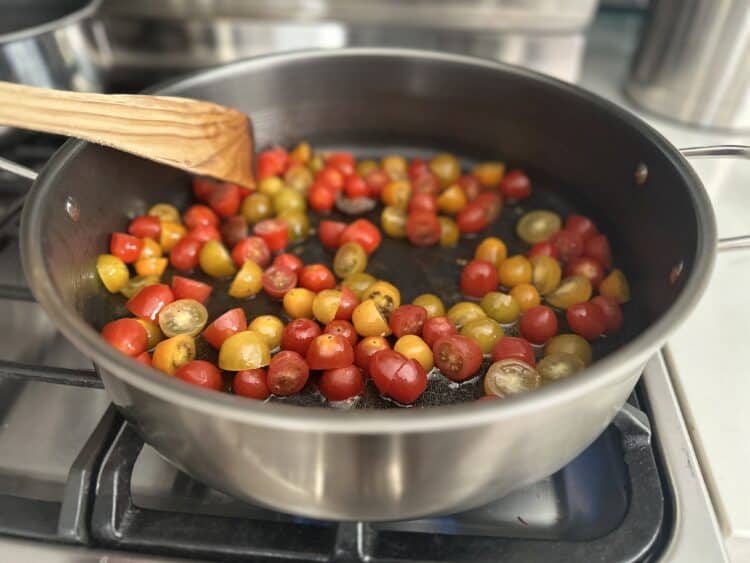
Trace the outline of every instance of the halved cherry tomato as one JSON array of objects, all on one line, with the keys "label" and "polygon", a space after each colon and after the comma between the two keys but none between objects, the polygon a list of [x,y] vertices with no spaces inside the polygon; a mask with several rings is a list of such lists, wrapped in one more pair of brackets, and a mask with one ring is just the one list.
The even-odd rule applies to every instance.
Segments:
[{"label": "halved cherry tomato", "polygon": [[345,176],[350,176],[354,174],[355,160],[353,154],[346,152],[336,152],[328,155],[326,159],[326,164],[335,168],[342,174]]},{"label": "halved cherry tomato", "polygon": [[530,258],[537,256],[546,256],[551,257],[556,259],[558,255],[558,252],[555,246],[553,246],[551,242],[547,241],[534,244],[528,252],[527,255]]},{"label": "halved cherry tomato", "polygon": [[174,374],[177,378],[196,386],[217,391],[222,391],[224,384],[220,370],[213,364],[204,360],[192,360],[181,366]]},{"label": "halved cherry tomato", "polygon": [[211,194],[218,184],[216,181],[208,178],[194,177],[192,183],[193,193],[198,201],[207,202]]},{"label": "halved cherry tomato", "polygon": [[480,298],[491,291],[496,291],[498,284],[498,273],[496,268],[491,262],[483,260],[472,260],[463,268],[460,279],[460,288],[462,293],[471,297]]},{"label": "halved cherry tomato", "polygon": [[352,175],[346,179],[344,187],[344,192],[348,198],[356,199],[357,198],[367,197],[369,194],[369,188],[364,180],[360,176]]},{"label": "halved cherry tomato", "polygon": [[252,261],[262,268],[267,267],[271,259],[271,252],[264,240],[256,236],[252,236],[243,239],[236,243],[232,249],[231,256],[235,264],[240,267],[248,260]]},{"label": "halved cherry tomato", "polygon": [[363,339],[355,346],[355,364],[359,367],[364,370],[365,374],[369,374],[369,363],[370,359],[373,355],[381,350],[385,350],[390,349],[390,344],[383,336],[371,336]]},{"label": "halved cherry tomato", "polygon": [[391,179],[387,172],[381,169],[376,169],[367,173],[364,177],[364,179],[368,186],[370,197],[376,198],[380,198],[382,192],[384,188],[391,180]]},{"label": "halved cherry tomato", "polygon": [[159,313],[165,306],[174,301],[174,296],[170,288],[164,284],[156,284],[147,286],[142,289],[126,303],[126,307],[131,313],[137,317],[152,320],[156,320]]},{"label": "halved cherry tomato", "polygon": [[223,240],[228,247],[232,247],[242,240],[248,237],[248,224],[245,218],[240,215],[234,215],[225,219],[220,228],[220,232]]},{"label": "halved cherry tomato", "polygon": [[287,246],[289,238],[289,230],[287,222],[282,219],[268,219],[260,222],[255,225],[254,230],[255,234],[262,238],[266,243],[271,251],[275,252],[283,249]]},{"label": "halved cherry tomato", "polygon": [[339,244],[344,244],[351,241],[356,242],[369,254],[375,251],[381,243],[381,234],[378,228],[372,223],[365,219],[357,219],[352,223],[343,231],[339,240]]},{"label": "halved cherry tomato", "polygon": [[467,200],[472,201],[479,195],[482,189],[478,179],[474,176],[470,174],[467,174],[460,177],[457,181],[457,183],[466,194]]},{"label": "halved cherry tomato", "polygon": [[591,299],[591,303],[597,306],[601,311],[604,317],[606,324],[606,328],[605,332],[608,334],[618,331],[622,325],[623,321],[623,315],[619,304],[615,298],[604,296],[598,296]]},{"label": "halved cherry tomato", "polygon": [[222,183],[217,186],[209,196],[208,203],[218,216],[226,218],[237,214],[241,205],[242,195],[241,191],[237,185],[228,183]]},{"label": "halved cherry tomato", "polygon": [[410,179],[413,180],[429,172],[429,168],[427,162],[422,159],[418,157],[413,159],[409,164],[407,170],[407,174]]},{"label": "halved cherry tomato", "polygon": [[320,182],[317,182],[313,184],[308,192],[308,201],[310,208],[317,212],[322,213],[330,211],[335,206],[336,194],[332,189]]},{"label": "halved cherry tomato", "polygon": [[326,289],[333,289],[336,285],[336,280],[334,275],[327,267],[322,264],[311,264],[303,267],[299,274],[299,285],[316,293]]},{"label": "halved cherry tomato", "polygon": [[137,260],[134,264],[134,268],[138,276],[155,276],[160,279],[166,268],[168,263],[168,258],[158,257],[154,257],[150,258],[144,258]]},{"label": "halved cherry tomato", "polygon": [[569,231],[576,232],[584,242],[599,234],[598,229],[591,219],[585,216],[573,214],[567,217],[564,228]]},{"label": "halved cherry tomato", "polygon": [[436,244],[440,241],[441,231],[441,225],[439,219],[433,212],[425,211],[415,211],[408,215],[406,223],[406,234],[409,241],[415,246],[432,246]]},{"label": "halved cherry tomato", "polygon": [[342,336],[348,340],[352,346],[356,345],[358,340],[358,336],[351,322],[344,320],[331,320],[325,327],[323,333],[326,334],[333,334]]},{"label": "halved cherry tomato", "polygon": [[604,235],[596,235],[586,240],[584,244],[583,255],[598,261],[603,267],[609,269],[612,265],[612,254],[608,238]]},{"label": "halved cherry tomato", "polygon": [[235,308],[227,311],[220,316],[207,326],[201,336],[214,348],[218,350],[227,338],[241,331],[245,330],[247,326],[247,321],[243,308]]},{"label": "halved cherry tomato", "polygon": [[515,169],[509,171],[503,178],[500,183],[499,189],[503,196],[513,199],[523,199],[530,196],[532,190],[530,180],[522,170]]},{"label": "halved cherry tomato", "polygon": [[548,241],[556,248],[559,260],[565,263],[574,258],[581,256],[584,250],[584,245],[583,240],[580,235],[576,232],[563,229],[553,234]]},{"label": "halved cherry tomato", "polygon": [[435,364],[445,376],[454,381],[464,381],[480,370],[483,355],[479,346],[475,341],[460,335],[455,334],[438,338],[432,346]]},{"label": "halved cherry tomato", "polygon": [[417,400],[427,388],[427,376],[422,366],[415,360],[408,360],[402,355],[390,349],[379,351],[372,356],[369,364],[370,376],[381,394],[403,404],[410,404]]},{"label": "halved cherry tomato", "polygon": [[187,235],[189,237],[204,243],[210,240],[221,241],[221,234],[219,230],[216,226],[208,225],[199,225],[190,230]]},{"label": "halved cherry tomato", "polygon": [[282,299],[288,291],[297,286],[298,278],[297,274],[288,268],[281,266],[272,266],[263,273],[262,280],[263,288],[269,296],[275,299]]},{"label": "halved cherry tomato", "polygon": [[424,341],[432,348],[438,339],[458,333],[456,326],[451,320],[444,316],[438,316],[427,319],[423,326],[421,335]]},{"label": "halved cherry tomato", "polygon": [[580,256],[569,261],[565,268],[564,273],[566,277],[573,276],[582,276],[589,279],[593,288],[597,290],[604,276],[604,268],[596,259],[584,256]]},{"label": "halved cherry tomato", "polygon": [[180,299],[166,305],[160,311],[158,317],[159,326],[166,337],[171,337],[183,334],[187,334],[190,336],[197,336],[204,327],[208,318],[208,314],[206,309],[202,304],[195,300],[191,299]]},{"label": "halved cherry tomato", "polygon": [[328,401],[342,401],[361,394],[364,388],[364,380],[361,369],[356,366],[352,365],[346,367],[324,371],[319,381],[318,385],[321,392]]},{"label": "halved cherry tomato", "polygon": [[270,363],[271,357],[267,341],[260,335],[250,330],[244,330],[230,336],[222,343],[219,351],[218,364],[221,369],[229,371],[240,371],[265,367]]},{"label": "halved cherry tomato", "polygon": [[334,195],[338,195],[340,193],[344,186],[345,179],[343,174],[337,169],[328,165],[317,174],[315,180],[330,189]]},{"label": "halved cherry tomato", "polygon": [[296,352],[301,355],[305,356],[313,340],[321,335],[321,328],[317,323],[309,319],[295,319],[286,325],[282,333],[281,346],[282,350],[290,350]]},{"label": "halved cherry tomato", "polygon": [[340,335],[332,334],[322,334],[314,339],[310,344],[305,357],[310,368],[316,370],[325,370],[341,368],[353,364],[354,360],[354,352],[351,344],[346,338]]},{"label": "halved cherry tomato", "polygon": [[169,375],[174,375],[179,368],[194,359],[196,354],[195,342],[191,336],[183,334],[162,341],[157,344],[153,352],[152,361],[152,366],[156,369],[161,371]]},{"label": "halved cherry tomato", "polygon": [[265,400],[271,394],[267,382],[267,373],[265,369],[261,368],[240,371],[235,374],[232,384],[233,393],[241,396],[258,400]]},{"label": "halved cherry tomato", "polygon": [[219,218],[211,208],[205,205],[199,204],[195,204],[188,208],[183,215],[183,222],[190,230],[200,225],[206,225],[219,226]]},{"label": "halved cherry tomato", "polygon": [[181,271],[189,271],[198,267],[200,251],[204,243],[202,243],[196,239],[188,236],[181,239],[172,249],[169,255],[169,261],[174,268]]},{"label": "halved cherry tomato", "polygon": [[398,338],[404,335],[420,335],[424,324],[427,318],[427,312],[424,308],[417,305],[409,304],[405,305],[401,305],[392,312],[389,321],[389,325],[394,335]]},{"label": "halved cherry tomato", "polygon": [[176,275],[172,277],[171,288],[173,292],[175,299],[192,299],[201,303],[205,302],[211,294],[213,288],[211,285],[192,279]]},{"label": "halved cherry tomato", "polygon": [[335,221],[325,220],[320,222],[318,229],[319,237],[323,245],[329,248],[338,248],[340,245],[340,238],[342,234],[347,227],[346,223]]},{"label": "halved cherry tomato", "polygon": [[535,357],[533,349],[528,341],[520,337],[504,336],[497,341],[493,347],[492,352],[492,358],[494,362],[510,358],[518,359],[534,367],[535,363]]},{"label": "halved cherry tomato", "polygon": [[236,272],[236,268],[230,255],[226,248],[221,242],[214,240],[209,240],[200,247],[199,258],[199,264],[202,270],[210,276],[217,278],[222,278],[231,276]]},{"label": "halved cherry tomato", "polygon": [[137,320],[130,318],[123,318],[109,322],[102,328],[101,335],[110,345],[122,353],[128,356],[135,357],[146,351],[148,344],[148,336],[146,330]]},{"label": "halved cherry tomato", "polygon": [[630,288],[627,279],[622,271],[618,269],[613,269],[602,281],[599,288],[600,295],[614,298],[619,304],[624,304],[630,300]]},{"label": "halved cherry tomato", "polygon": [[521,315],[519,326],[519,333],[528,341],[535,344],[543,344],[557,333],[558,323],[556,315],[552,309],[544,305],[540,305],[530,309]]},{"label": "halved cherry tomato", "polygon": [[128,227],[128,233],[139,238],[143,238],[147,237],[157,241],[160,237],[161,227],[161,221],[158,217],[151,215],[144,215],[135,218],[131,221]]},{"label": "halved cherry tomato", "polygon": [[264,151],[259,154],[256,161],[258,177],[262,180],[269,177],[283,174],[288,166],[289,158],[287,151],[280,147],[275,147]]},{"label": "halved cherry tomato", "polygon": [[122,261],[128,264],[134,262],[138,259],[143,247],[143,241],[138,237],[125,233],[113,232],[110,238],[110,253],[115,256],[119,257]]},{"label": "halved cherry tomato", "polygon": [[287,349],[276,354],[272,359],[268,367],[267,378],[268,389],[275,395],[286,396],[294,394],[302,390],[306,383],[309,377],[309,368],[305,360],[299,353]]},{"label": "halved cherry tomato", "polygon": [[421,194],[428,195],[435,198],[440,191],[440,185],[438,179],[433,173],[429,171],[416,177],[412,181],[412,193],[415,195]]},{"label": "halved cherry tomato", "polygon": [[437,214],[438,206],[437,199],[434,195],[427,193],[416,193],[410,198],[407,210],[408,213],[421,212],[425,212],[433,214]]},{"label": "halved cherry tomato", "polygon": [[459,230],[463,233],[476,233],[487,227],[489,223],[495,220],[499,214],[502,208],[502,200],[497,194],[485,193],[478,196],[461,210],[456,219]]},{"label": "halved cherry tomato", "polygon": [[140,363],[149,367],[152,367],[152,359],[150,354],[146,351],[144,351],[144,352],[134,358],[136,361]]},{"label": "halved cherry tomato", "polygon": [[359,305],[360,301],[351,289],[342,284],[341,287],[341,297],[335,318],[337,320],[346,320],[348,321],[352,319],[354,309]]},{"label": "halved cherry tomato", "polygon": [[283,253],[276,256],[273,261],[272,265],[286,268],[298,274],[302,269],[304,265],[301,259],[293,254],[287,253]]},{"label": "halved cherry tomato", "polygon": [[585,302],[572,305],[566,310],[566,319],[572,331],[582,337],[588,340],[594,340],[603,334],[608,326],[602,310],[596,304],[589,302]]},{"label": "halved cherry tomato", "polygon": [[488,162],[483,162],[475,166],[472,171],[472,175],[476,177],[484,188],[493,188],[498,187],[505,174],[505,164],[497,161],[492,161]]}]

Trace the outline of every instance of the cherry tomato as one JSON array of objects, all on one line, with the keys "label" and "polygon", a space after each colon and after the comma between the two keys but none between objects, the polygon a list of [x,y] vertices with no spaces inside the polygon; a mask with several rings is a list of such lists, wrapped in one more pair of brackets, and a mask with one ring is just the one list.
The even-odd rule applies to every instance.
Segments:
[{"label": "cherry tomato", "polygon": [[537,256],[546,256],[551,257],[556,259],[558,255],[557,249],[548,241],[538,243],[534,244],[528,252],[527,255],[530,259]]},{"label": "cherry tomato", "polygon": [[599,234],[598,229],[591,219],[585,216],[573,214],[573,215],[568,216],[565,222],[565,229],[569,231],[576,232],[584,242]]},{"label": "cherry tomato", "polygon": [[203,339],[207,341],[212,347],[218,350],[226,339],[235,334],[246,329],[247,321],[243,308],[234,308],[225,312],[206,327],[202,334]]},{"label": "cherry tomato", "polygon": [[531,196],[532,187],[529,179],[523,171],[515,169],[509,171],[503,178],[500,183],[499,189],[503,196],[513,199],[523,199]]},{"label": "cherry tomato", "polygon": [[282,219],[268,219],[262,221],[255,225],[254,230],[255,234],[264,240],[271,251],[275,252],[283,249],[287,246],[289,238],[289,230],[287,222]]},{"label": "cherry tomato", "polygon": [[519,326],[519,333],[528,341],[535,344],[543,344],[557,333],[558,323],[556,315],[552,309],[544,305],[540,305],[530,309],[521,315]]},{"label": "cherry tomato", "polygon": [[440,185],[436,176],[428,171],[412,180],[412,193],[416,195],[423,194],[435,197],[440,191]]},{"label": "cherry tomato", "polygon": [[599,308],[603,315],[605,320],[606,326],[605,332],[608,334],[618,331],[622,325],[623,321],[623,315],[619,304],[615,298],[604,296],[597,296],[590,301]]},{"label": "cherry tomato", "polygon": [[177,378],[193,385],[212,390],[221,391],[224,385],[220,370],[213,364],[207,361],[201,360],[193,360],[181,366],[174,374]]},{"label": "cherry tomato", "polygon": [[604,235],[599,234],[592,237],[585,241],[584,246],[583,255],[599,262],[603,267],[609,269],[612,265],[612,254],[608,238]]},{"label": "cherry tomato", "polygon": [[336,280],[334,275],[327,267],[322,264],[313,264],[303,267],[299,274],[299,285],[316,293],[326,289],[333,289],[336,285]]},{"label": "cherry tomato", "polygon": [[442,192],[437,199],[437,205],[439,210],[444,213],[453,215],[460,212],[467,204],[468,200],[465,193],[458,185],[454,184]]},{"label": "cherry tomato", "polygon": [[183,215],[183,223],[190,229],[200,225],[206,225],[219,226],[219,218],[211,208],[205,205],[199,204],[195,204],[188,208]]},{"label": "cherry tomato", "polygon": [[126,303],[126,307],[131,313],[137,317],[151,320],[155,320],[162,308],[174,301],[174,296],[170,288],[164,284],[155,284],[147,286],[142,289]]},{"label": "cherry tomato", "polygon": [[454,334],[438,338],[432,346],[435,364],[444,375],[454,381],[462,381],[474,375],[480,369],[483,356],[479,345],[469,338]]},{"label": "cherry tomato", "polygon": [[138,237],[125,233],[113,232],[110,238],[110,254],[116,256],[126,263],[133,263],[139,258],[143,245],[143,241]]},{"label": "cherry tomato", "polygon": [[313,340],[321,334],[321,330],[318,324],[309,319],[295,319],[286,325],[282,333],[281,348],[284,350],[292,350],[303,356],[307,354],[308,349]]},{"label": "cherry tomato", "polygon": [[135,319],[127,318],[122,318],[107,323],[102,329],[101,333],[103,338],[113,347],[122,353],[128,356],[135,357],[145,352],[148,346],[148,336],[145,327]]},{"label": "cherry tomato", "polygon": [[354,352],[351,344],[345,337],[335,334],[322,334],[314,339],[310,344],[305,357],[310,368],[316,370],[326,370],[340,368],[350,365],[354,362]]},{"label": "cherry tomato", "polygon": [[456,326],[451,320],[444,316],[438,316],[427,319],[424,323],[421,335],[423,339],[430,347],[434,349],[434,344],[438,339],[458,333]]},{"label": "cherry tomato", "polygon": [[276,354],[272,359],[268,367],[267,378],[267,384],[270,391],[273,395],[286,396],[294,394],[302,390],[306,383],[309,377],[309,368],[305,360],[299,353],[287,349]]},{"label": "cherry tomato", "polygon": [[265,369],[261,368],[240,371],[235,374],[232,384],[233,393],[241,396],[258,400],[265,400],[270,394],[267,381],[267,373]]},{"label": "cherry tomato", "polygon": [[369,188],[366,182],[360,176],[352,175],[345,180],[344,191],[347,197],[354,199],[369,196]]},{"label": "cherry tomato", "polygon": [[352,154],[348,152],[336,152],[328,155],[326,159],[326,164],[335,168],[342,174],[345,176],[350,176],[354,174],[355,160]]},{"label": "cherry tomato", "polygon": [[206,308],[200,303],[192,299],[180,299],[168,304],[163,307],[159,313],[158,318],[159,327],[165,336],[170,337],[186,334],[190,336],[197,336],[204,327],[208,318],[208,314]]},{"label": "cherry tomato", "polygon": [[170,223],[181,224],[180,213],[178,209],[172,204],[162,202],[153,205],[148,211],[148,215],[152,215],[158,217],[163,223],[166,222]]},{"label": "cherry tomato", "polygon": [[429,168],[427,162],[422,159],[418,157],[413,159],[409,164],[407,170],[407,175],[412,181],[417,178],[429,172]]},{"label": "cherry tomato", "polygon": [[402,355],[392,350],[380,350],[371,357],[369,367],[372,379],[381,394],[403,404],[410,404],[417,400],[427,387],[427,376],[422,366],[415,360],[408,360]]},{"label": "cherry tomato", "polygon": [[472,175],[476,177],[484,188],[493,188],[498,186],[505,173],[505,165],[500,162],[492,161],[494,162],[484,162],[476,165],[472,171]]},{"label": "cherry tomato", "polygon": [[152,362],[151,355],[146,351],[145,351],[140,354],[134,358],[136,361],[140,363],[149,367],[152,367]]},{"label": "cherry tomato", "polygon": [[324,328],[323,334],[333,334],[342,336],[348,340],[352,346],[356,345],[358,340],[358,336],[351,322],[344,320],[332,320]]},{"label": "cherry tomato", "polygon": [[408,304],[402,305],[394,310],[391,314],[389,321],[389,325],[394,335],[398,338],[404,335],[417,335],[421,334],[423,326],[427,318],[427,311],[422,307],[415,305]]},{"label": "cherry tomato", "polygon": [[513,358],[509,358],[493,363],[490,367],[485,375],[483,387],[487,395],[495,395],[501,398],[535,389],[539,387],[541,383],[540,375],[533,367],[520,360]]},{"label": "cherry tomato", "polygon": [[338,195],[344,187],[345,179],[343,174],[336,168],[328,166],[321,170],[316,176],[316,181],[330,189],[334,195]]},{"label": "cherry tomato", "polygon": [[592,292],[592,287],[588,278],[581,276],[572,276],[563,279],[557,288],[553,291],[545,295],[545,300],[551,305],[559,309],[566,309],[575,304],[587,301],[590,299]]},{"label": "cherry tomato", "polygon": [[503,207],[503,202],[502,198],[499,194],[491,192],[482,192],[473,201],[472,203],[482,208],[486,216],[488,224],[494,222],[499,216]]},{"label": "cherry tomato", "polygon": [[139,238],[143,238],[147,237],[155,240],[159,240],[161,231],[161,221],[158,217],[151,215],[144,215],[135,218],[131,221],[128,227],[128,233]]},{"label": "cherry tomato", "polygon": [[604,269],[600,263],[594,259],[589,257],[582,256],[573,259],[569,261],[565,268],[564,273],[566,277],[573,276],[582,276],[588,278],[593,288],[597,290],[604,276]]},{"label": "cherry tomato", "polygon": [[438,207],[437,203],[437,199],[434,195],[427,193],[416,193],[410,198],[407,210],[408,213],[423,212],[430,213],[434,215],[437,214]]},{"label": "cherry tomato", "polygon": [[335,221],[325,220],[320,222],[318,229],[319,237],[323,245],[329,248],[337,248],[341,245],[340,240],[342,234],[347,227],[346,223]]},{"label": "cherry tomato", "polygon": [[243,239],[236,243],[232,249],[231,256],[235,264],[240,267],[248,260],[252,261],[262,268],[266,268],[271,260],[271,252],[266,243],[262,238],[255,236],[243,238]]},{"label": "cherry tomato", "polygon": [[352,319],[354,309],[359,305],[360,301],[352,290],[342,284],[341,287],[341,297],[335,317],[336,320],[346,320],[348,321]]},{"label": "cherry tomato", "polygon": [[370,197],[376,198],[380,198],[382,192],[384,188],[391,180],[391,179],[387,172],[381,169],[376,169],[369,172],[365,175],[364,179],[368,186]]},{"label": "cherry tomato", "polygon": [[481,192],[481,185],[476,177],[470,174],[468,174],[460,177],[457,181],[457,183],[465,193],[467,199],[470,201],[474,200]]},{"label": "cherry tomato", "polygon": [[282,299],[289,290],[297,286],[298,278],[297,274],[288,268],[281,266],[271,266],[263,273],[262,280],[263,288],[269,296],[275,299]]},{"label": "cherry tomato", "polygon": [[156,369],[173,376],[177,370],[183,365],[194,359],[196,354],[195,342],[191,336],[183,334],[162,341],[157,344],[153,352],[152,361],[152,366]]},{"label": "cherry tomato", "polygon": [[498,274],[496,268],[491,262],[483,260],[473,260],[466,265],[462,271],[460,279],[460,289],[463,294],[471,297],[480,298],[486,294],[497,289],[498,283]]},{"label": "cherry tomato", "polygon": [[549,239],[551,244],[556,248],[558,255],[558,259],[564,263],[583,254],[584,249],[583,240],[577,232],[564,229],[554,233]]},{"label": "cherry tomato", "polygon": [[589,302],[584,302],[573,305],[566,310],[566,319],[572,331],[582,337],[588,340],[594,340],[603,334],[608,326],[602,310],[596,304]]},{"label": "cherry tomato", "polygon": [[301,259],[293,254],[287,253],[283,253],[276,256],[272,262],[272,266],[277,266],[281,267],[286,268],[298,274],[304,265]]},{"label": "cherry tomato", "polygon": [[496,267],[500,265],[507,257],[507,248],[505,244],[501,239],[494,237],[489,237],[482,240],[482,241],[476,248],[474,258],[480,260],[484,260],[490,262]]},{"label": "cherry tomato", "polygon": [[218,364],[221,369],[229,371],[239,371],[264,367],[270,363],[271,357],[268,345],[264,337],[255,332],[248,330],[244,330],[230,336],[222,343],[218,357]]},{"label": "cherry tomato", "polygon": [[193,193],[198,200],[204,202],[208,201],[211,193],[216,187],[219,184],[210,178],[194,177],[192,183]]},{"label": "cherry tomato", "polygon": [[509,358],[513,358],[518,359],[534,367],[535,363],[535,358],[533,349],[528,341],[520,337],[504,336],[496,342],[492,349],[492,358],[494,362]]},{"label": "cherry tomato", "polygon": [[561,217],[557,213],[547,210],[539,209],[528,212],[521,217],[516,226],[516,234],[525,242],[531,244],[535,244],[549,240],[552,235],[560,230],[562,225]]},{"label": "cherry tomato", "polygon": [[245,218],[240,215],[235,215],[225,219],[220,228],[221,237],[227,246],[232,247],[242,240],[248,237],[248,224]]},{"label": "cherry tomato", "polygon": [[415,246],[423,247],[424,246],[432,246],[436,244],[440,241],[441,231],[441,225],[439,219],[433,212],[425,211],[416,211],[408,214],[406,225],[406,234],[409,241]]},{"label": "cherry tomato", "polygon": [[471,202],[463,208],[456,217],[456,222],[461,233],[475,233],[480,231],[488,226],[487,216],[484,210],[479,206],[474,204],[474,202]]},{"label": "cherry tomato", "polygon": [[226,248],[221,242],[214,240],[209,240],[202,245],[199,254],[199,264],[203,272],[210,276],[217,278],[224,278],[232,275],[236,272],[236,268],[230,254]]},{"label": "cherry tomato", "polygon": [[234,184],[222,183],[215,188],[208,198],[208,203],[215,213],[221,217],[229,217],[238,213],[241,204],[242,196],[241,192],[238,186]]},{"label": "cherry tomato", "polygon": [[321,393],[325,396],[328,401],[341,401],[361,394],[364,388],[364,380],[361,369],[351,364],[350,366],[324,371],[318,383]]},{"label": "cherry tomato", "polygon": [[355,364],[359,367],[364,370],[365,374],[369,374],[369,365],[370,359],[373,355],[381,350],[385,350],[390,349],[390,344],[383,336],[371,336],[363,339],[356,345],[355,352]]},{"label": "cherry tomato", "polygon": [[433,354],[430,348],[423,339],[416,335],[412,334],[408,334],[399,338],[393,346],[393,350],[401,354],[408,359],[413,359],[420,363],[425,372],[429,372],[434,367],[434,359]]},{"label": "cherry tomato", "polygon": [[308,192],[308,202],[311,209],[317,212],[322,213],[330,211],[335,206],[336,195],[334,191],[327,186],[319,182],[315,182]]},{"label": "cherry tomato", "polygon": [[213,289],[211,285],[199,281],[176,275],[172,277],[171,288],[173,292],[175,299],[191,299],[203,303],[208,299]]},{"label": "cherry tomato", "polygon": [[378,228],[372,223],[365,219],[357,219],[347,227],[342,233],[339,242],[342,245],[350,241],[358,243],[369,254],[375,251],[381,243],[381,234]]},{"label": "cherry tomato", "polygon": [[209,225],[199,225],[190,230],[187,236],[204,243],[210,240],[221,241],[221,233],[217,227]]},{"label": "cherry tomato", "polygon": [[273,176],[279,176],[285,172],[289,162],[287,151],[280,147],[275,147],[259,153],[256,163],[258,176],[261,180]]},{"label": "cherry tomato", "polygon": [[171,249],[169,256],[169,261],[174,268],[181,271],[187,271],[192,270],[198,267],[200,251],[204,243],[201,242],[191,237],[184,237]]}]

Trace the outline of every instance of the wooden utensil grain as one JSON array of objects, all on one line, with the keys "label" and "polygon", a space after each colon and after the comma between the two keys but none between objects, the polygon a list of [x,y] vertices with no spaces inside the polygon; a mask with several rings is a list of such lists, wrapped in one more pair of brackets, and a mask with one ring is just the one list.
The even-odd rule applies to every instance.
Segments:
[{"label": "wooden utensil grain", "polygon": [[253,153],[252,126],[247,116],[235,109],[208,102],[184,98],[142,95],[113,95],[70,92],[32,87],[0,81],[0,125],[75,137],[114,148],[200,175],[204,175],[248,187],[255,186],[252,171]]}]

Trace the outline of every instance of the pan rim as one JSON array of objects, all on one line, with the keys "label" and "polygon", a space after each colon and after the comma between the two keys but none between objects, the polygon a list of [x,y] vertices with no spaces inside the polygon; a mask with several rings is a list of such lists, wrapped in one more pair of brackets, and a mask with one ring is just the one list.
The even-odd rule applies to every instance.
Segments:
[{"label": "pan rim", "polygon": [[78,8],[58,18],[29,27],[23,28],[0,35],[0,47],[21,40],[27,39],[63,28],[69,25],[77,23],[93,15],[98,11],[103,0],[86,0],[85,4]]},{"label": "pan rim", "polygon": [[518,75],[579,97],[629,125],[657,149],[678,171],[692,201],[698,229],[694,263],[679,296],[667,311],[643,332],[619,349],[598,361],[574,378],[502,401],[473,402],[420,409],[359,409],[343,412],[334,409],[263,403],[223,393],[210,394],[131,361],[106,344],[94,329],[58,295],[46,266],[41,243],[41,202],[55,184],[55,178],[88,143],[70,139],[53,155],[30,190],[22,216],[20,235],[22,262],[31,289],[39,303],[61,332],[96,364],[118,378],[144,392],[184,407],[248,424],[314,433],[370,434],[433,432],[495,423],[577,398],[623,379],[635,369],[639,369],[694,307],[709,281],[716,255],[716,225],[712,206],[700,179],[680,152],[658,132],[636,115],[599,96],[574,85],[513,65],[467,56],[402,48],[347,48],[334,50],[303,50],[250,58],[171,80],[148,89],[148,93],[177,94],[172,90],[219,77],[237,69],[262,68],[276,64],[314,58],[381,57],[416,58],[428,61],[449,62]]}]

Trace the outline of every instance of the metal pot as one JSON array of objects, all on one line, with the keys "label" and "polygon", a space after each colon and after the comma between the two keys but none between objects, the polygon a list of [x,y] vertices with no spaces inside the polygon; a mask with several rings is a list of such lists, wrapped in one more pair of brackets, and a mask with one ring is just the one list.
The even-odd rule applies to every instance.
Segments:
[{"label": "metal pot", "polygon": [[[180,80],[158,89],[160,94],[202,98],[237,107],[253,117],[258,146],[308,139],[318,144],[345,145],[376,153],[402,146],[438,148],[481,157],[501,154],[509,161],[556,180],[555,185],[604,222],[630,278],[633,292],[628,333],[612,352],[575,377],[512,399],[422,409],[338,411],[250,401],[230,395],[206,393],[130,361],[105,344],[92,326],[102,323],[104,292],[95,274],[94,261],[125,214],[136,215],[158,200],[185,204],[187,180],[184,173],[106,148],[73,141],[60,149],[35,181],[23,213],[21,238],[24,267],[32,290],[55,324],[78,348],[94,360],[110,397],[148,442],[173,463],[200,481],[243,499],[318,518],[372,520],[397,519],[472,508],[546,476],[568,463],[605,429],[624,402],[640,376],[643,365],[696,303],[709,279],[717,244],[714,217],[705,189],[680,152],[642,121],[612,104],[570,85],[516,68],[478,59],[410,50],[354,49],[284,54],[243,61]],[[417,280],[410,257],[395,258],[384,252],[399,283]]]}]

